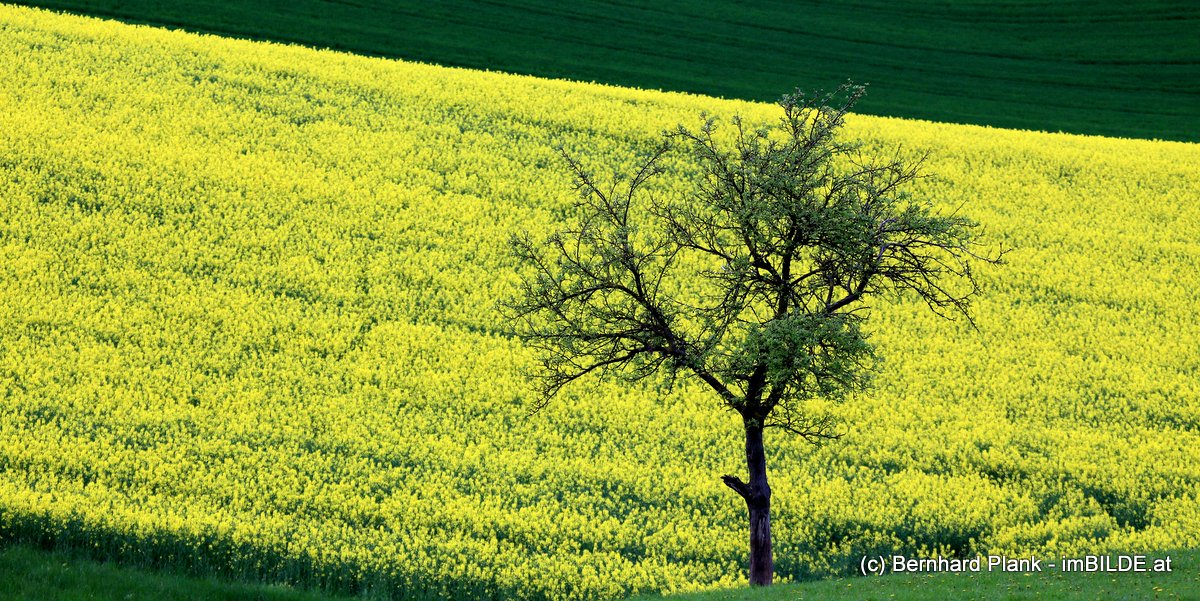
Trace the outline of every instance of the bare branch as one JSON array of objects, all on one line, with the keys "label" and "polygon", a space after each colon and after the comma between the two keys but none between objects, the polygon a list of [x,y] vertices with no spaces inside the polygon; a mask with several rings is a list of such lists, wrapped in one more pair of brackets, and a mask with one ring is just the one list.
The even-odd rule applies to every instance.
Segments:
[{"label": "bare branch", "polygon": [[725,475],[721,477],[724,484],[736,492],[741,496],[746,499],[750,498],[751,492],[750,487],[744,482],[737,477],[732,475]]}]

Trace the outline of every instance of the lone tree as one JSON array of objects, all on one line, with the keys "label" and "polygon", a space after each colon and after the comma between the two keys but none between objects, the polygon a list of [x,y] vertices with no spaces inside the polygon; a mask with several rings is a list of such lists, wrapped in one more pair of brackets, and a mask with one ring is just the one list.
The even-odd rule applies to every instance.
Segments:
[{"label": "lone tree", "polygon": [[[745,500],[749,512],[750,585],[770,585],[773,577],[770,501],[763,430],[775,427],[817,444],[840,436],[830,415],[807,410],[813,398],[840,401],[866,387],[873,364],[873,348],[862,331],[867,299],[886,293],[914,293],[941,317],[968,316],[969,298],[979,290],[970,263],[1000,261],[979,253],[974,221],[955,214],[938,214],[930,203],[909,196],[905,188],[919,176],[919,163],[868,160],[859,146],[836,136],[847,112],[864,92],[861,86],[847,85],[828,95],[793,94],[782,97],[783,118],[777,126],[752,129],[737,117],[723,142],[711,117],[695,132],[682,127],[664,134],[664,141],[630,178],[602,187],[579,161],[563,152],[579,195],[576,226],[537,241],[527,234],[512,239],[513,252],[527,272],[519,294],[506,305],[522,339],[540,352],[541,408],[565,386],[592,372],[609,371],[637,380],[661,371],[698,379],[743,419],[748,480],[725,474],[722,481]],[[646,183],[664,170],[665,156],[677,149],[686,150],[693,192],[689,197],[664,200],[646,192]]]}]

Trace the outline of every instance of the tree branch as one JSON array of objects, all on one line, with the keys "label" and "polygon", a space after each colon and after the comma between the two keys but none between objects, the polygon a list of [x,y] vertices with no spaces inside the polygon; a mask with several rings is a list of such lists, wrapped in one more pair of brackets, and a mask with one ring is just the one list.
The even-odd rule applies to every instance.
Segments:
[{"label": "tree branch", "polygon": [[724,484],[739,494],[744,499],[749,500],[751,493],[749,485],[745,483],[737,477],[732,475],[723,475],[722,480]]}]

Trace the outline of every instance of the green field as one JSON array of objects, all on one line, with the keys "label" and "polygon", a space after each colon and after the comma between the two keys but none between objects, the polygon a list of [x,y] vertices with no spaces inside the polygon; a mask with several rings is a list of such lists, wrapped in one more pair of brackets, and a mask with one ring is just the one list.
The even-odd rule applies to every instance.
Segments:
[{"label": "green field", "polygon": [[337,597],[312,591],[299,591],[285,586],[242,583],[129,567],[80,557],[78,553],[45,550],[30,546],[9,544],[0,548],[0,590],[5,601],[346,601],[349,597]]},{"label": "green field", "polygon": [[947,2],[931,0],[858,0],[854,2],[728,2],[693,0],[668,6],[625,1],[489,1],[407,2],[307,0],[230,0],[221,2],[145,0],[40,0],[25,4],[242,37],[277,40],[434,63],[771,102],[794,87],[829,87],[848,79],[873,84],[873,91],[857,108],[869,114],[1025,129],[1190,141],[1200,141],[1200,3],[1189,0],[1153,0],[1062,3],[1026,0]]},{"label": "green field", "polygon": [[[1158,554],[1172,557],[1174,569],[1170,574],[1104,573],[1002,573],[917,575],[893,575],[864,578],[840,578],[775,587],[769,590],[731,589],[670,597],[674,601],[914,601],[930,599],[953,599],[957,601],[1138,601],[1149,599],[1192,601],[1200,598],[1200,554],[1194,551]],[[42,550],[26,546],[0,547],[0,585],[8,601],[344,601],[350,598],[267,585],[250,585],[132,568],[81,558],[75,554]],[[664,597],[648,594],[631,601],[656,601]]]}]

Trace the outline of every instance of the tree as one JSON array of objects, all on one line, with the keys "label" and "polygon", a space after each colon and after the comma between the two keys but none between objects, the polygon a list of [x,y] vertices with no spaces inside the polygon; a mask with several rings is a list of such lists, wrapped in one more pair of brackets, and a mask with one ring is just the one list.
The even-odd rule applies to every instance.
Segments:
[{"label": "tree", "polygon": [[[613,372],[637,381],[660,371],[698,379],[743,419],[748,480],[726,474],[721,480],[745,501],[749,513],[750,584],[767,586],[773,579],[770,503],[764,430],[774,427],[817,444],[840,436],[830,415],[806,409],[813,398],[840,401],[865,388],[874,367],[874,351],[863,331],[868,299],[890,293],[915,294],[941,317],[969,316],[969,299],[980,289],[971,269],[972,261],[1000,262],[979,252],[975,222],[956,214],[939,214],[930,202],[914,199],[906,189],[919,175],[920,161],[870,160],[859,145],[835,135],[864,88],[847,84],[830,95],[785,95],[780,102],[784,114],[778,125],[752,129],[735,116],[732,134],[722,143],[715,119],[707,118],[696,133],[683,127],[671,131],[628,180],[602,187],[577,159],[563,152],[579,195],[576,225],[540,241],[526,234],[514,237],[511,248],[526,272],[519,294],[505,304],[521,338],[540,353],[541,408],[565,386],[593,372]],[[647,192],[648,182],[664,171],[665,157],[681,148],[693,192],[689,197],[664,200]]]}]

